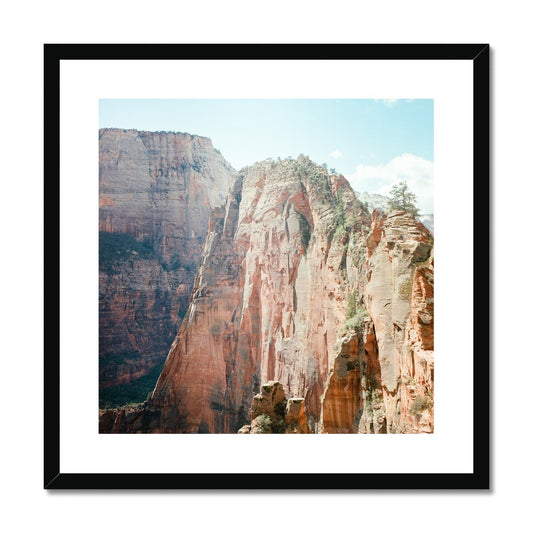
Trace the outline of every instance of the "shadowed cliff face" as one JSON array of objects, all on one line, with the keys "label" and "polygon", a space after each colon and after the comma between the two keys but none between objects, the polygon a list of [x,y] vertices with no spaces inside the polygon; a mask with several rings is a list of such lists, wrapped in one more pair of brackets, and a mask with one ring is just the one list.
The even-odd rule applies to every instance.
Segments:
[{"label": "shadowed cliff face", "polygon": [[106,413],[101,420],[101,432],[161,432],[194,433],[233,432],[254,433],[264,412],[253,408],[264,383],[278,383],[287,398],[286,420],[292,420],[291,432],[368,433],[426,432],[433,431],[433,274],[432,239],[428,231],[409,214],[394,211],[387,217],[376,210],[371,216],[356,198],[347,181],[300,156],[297,160],[258,163],[241,171],[224,205],[213,210],[188,309],[150,400],[139,410]]},{"label": "shadowed cliff face", "polygon": [[210,139],[178,133],[156,133],[104,128],[100,131],[99,212],[100,252],[99,293],[100,359],[100,389],[128,383],[145,375],[162,362],[186,312],[208,224],[211,208],[222,204],[234,179],[233,170],[212,145]]}]

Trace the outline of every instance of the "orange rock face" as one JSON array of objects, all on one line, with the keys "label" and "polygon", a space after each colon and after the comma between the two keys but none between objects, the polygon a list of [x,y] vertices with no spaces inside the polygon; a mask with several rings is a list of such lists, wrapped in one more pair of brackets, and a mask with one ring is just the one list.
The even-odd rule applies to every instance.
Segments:
[{"label": "orange rock face", "polygon": [[261,392],[254,396],[250,410],[251,424],[243,426],[237,433],[246,434],[270,433],[283,434],[306,434],[311,432],[308,424],[304,398],[291,398],[287,401],[282,383],[270,381],[261,387]]},{"label": "orange rock face", "polygon": [[224,205],[213,210],[187,312],[150,400],[136,414],[120,412],[105,417],[105,430],[122,432],[261,433],[258,392],[266,399],[261,384],[279,383],[288,401],[285,413],[286,433],[392,433],[433,431],[433,269],[432,240],[428,231],[410,215],[402,212],[368,214],[343,176],[332,176],[302,155],[296,160],[260,163],[242,170]]},{"label": "orange rock face", "polygon": [[[261,384],[273,379],[282,383],[289,397],[304,397],[310,424],[316,428],[320,417],[321,399],[332,359],[338,332],[345,319],[348,288],[347,255],[350,241],[359,239],[361,219],[370,219],[343,178],[329,176],[326,171],[302,157],[297,160],[254,165],[240,175],[224,209],[217,209],[212,217],[188,313],[178,334],[152,397],[151,405],[162,409],[164,427],[171,431],[198,432],[234,432],[247,422],[251,403]],[[353,213],[347,230],[345,211]]]},{"label": "orange rock face", "polygon": [[432,239],[428,230],[411,216],[402,212],[394,212],[385,218],[375,211],[368,252],[367,271],[368,283],[366,288],[365,303],[373,323],[376,336],[380,375],[373,393],[376,397],[380,413],[385,417],[387,433],[417,432],[431,432],[433,428],[433,266]]},{"label": "orange rock face", "polygon": [[209,139],[185,134],[140,132],[133,130],[105,129],[100,131],[99,213],[100,249],[99,298],[100,388],[127,383],[148,373],[155,365],[162,364],[188,307],[190,295],[208,224],[211,208],[222,203],[234,179],[233,171],[213,147]]},{"label": "orange rock face", "polygon": [[116,261],[111,268],[101,270],[99,276],[100,307],[99,311],[100,375],[100,387],[104,388],[115,385],[129,382],[146,374],[152,368],[162,362],[177,330],[177,324],[186,312],[192,280],[185,277],[178,279],[178,273],[165,271],[160,262],[156,258],[144,259],[128,254],[127,258],[122,258]]},{"label": "orange rock face", "polygon": [[356,332],[351,332],[341,339],[339,353],[335,359],[333,368],[329,376],[323,399],[321,429],[325,433],[354,433],[357,429],[357,414],[362,408],[362,377],[359,358],[359,347],[358,336]]}]

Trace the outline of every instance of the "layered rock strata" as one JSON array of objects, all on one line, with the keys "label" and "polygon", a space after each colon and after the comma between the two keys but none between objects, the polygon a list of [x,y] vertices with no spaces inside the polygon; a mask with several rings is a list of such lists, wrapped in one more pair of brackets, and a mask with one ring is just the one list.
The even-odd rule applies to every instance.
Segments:
[{"label": "layered rock strata", "polygon": [[373,322],[376,335],[380,372],[379,387],[374,391],[381,409],[385,414],[387,432],[431,432],[433,428],[433,381],[434,377],[433,334],[434,329],[433,314],[434,297],[433,288],[433,240],[429,231],[409,214],[396,211],[386,217],[377,212],[373,213],[372,230],[367,240],[368,256],[366,297],[365,303]]},{"label": "layered rock strata", "polygon": [[428,230],[412,216],[404,212],[393,212],[386,216],[374,210],[371,230],[367,238],[366,285],[363,298],[364,306],[354,331],[344,335],[339,342],[335,362],[329,377],[323,400],[321,431],[328,433],[405,433],[433,431],[433,261],[432,238]]},{"label": "layered rock strata", "polygon": [[162,364],[187,308],[212,208],[222,204],[234,179],[234,172],[208,139],[183,133],[147,132],[117,129],[101,129],[100,133],[99,174],[99,219],[100,241],[99,304],[100,388],[128,383],[147,374],[155,365]]},{"label": "layered rock strata", "polygon": [[342,176],[328,175],[327,171],[302,156],[296,160],[256,164],[240,173],[224,207],[213,212],[189,309],[153,394],[151,404],[162,410],[162,424],[171,431],[198,432],[233,432],[246,423],[252,398],[259,389],[259,384],[272,380],[282,383],[289,397],[304,397],[310,422],[314,427],[320,418],[321,402],[338,332],[345,320],[349,277],[352,285],[365,284],[348,253],[349,246],[364,246],[370,218],[355,197],[347,181]]},{"label": "layered rock strata", "polygon": [[386,216],[377,210],[371,216],[355,196],[347,181],[300,156],[297,160],[259,163],[240,172],[224,206],[213,210],[189,307],[151,398],[139,411],[108,414],[101,431],[214,433],[260,432],[261,415],[272,418],[262,404],[279,404],[259,386],[264,383],[287,398],[283,422],[295,432],[352,433],[396,433],[429,432],[433,430],[433,270],[432,237],[425,227],[405,212],[394,212]]}]

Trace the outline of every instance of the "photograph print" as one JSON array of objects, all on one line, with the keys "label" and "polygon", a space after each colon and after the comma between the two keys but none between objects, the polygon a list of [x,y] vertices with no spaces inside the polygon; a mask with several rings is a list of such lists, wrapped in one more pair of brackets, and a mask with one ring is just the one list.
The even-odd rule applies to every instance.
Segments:
[{"label": "photograph print", "polygon": [[433,99],[230,99],[224,100],[103,99],[99,100],[99,433],[333,434],[432,434],[434,429]]}]

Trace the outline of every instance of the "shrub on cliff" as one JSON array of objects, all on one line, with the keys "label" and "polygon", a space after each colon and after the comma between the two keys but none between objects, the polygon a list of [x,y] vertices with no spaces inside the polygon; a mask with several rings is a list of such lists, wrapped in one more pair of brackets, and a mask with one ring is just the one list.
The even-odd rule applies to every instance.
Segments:
[{"label": "shrub on cliff", "polygon": [[257,432],[260,433],[264,434],[271,433],[272,431],[272,423],[271,419],[268,415],[262,414],[257,417],[256,416]]},{"label": "shrub on cliff", "polygon": [[99,266],[101,271],[105,271],[109,273],[117,262],[126,260],[132,257],[144,259],[151,259],[155,256],[147,240],[138,241],[131,235],[124,233],[114,233],[99,231]]},{"label": "shrub on cliff", "polygon": [[349,319],[355,316],[356,313],[358,308],[358,293],[356,289],[349,294],[348,299],[348,306],[346,318]]},{"label": "shrub on cliff", "polygon": [[423,396],[417,396],[411,404],[410,409],[410,413],[415,416],[416,420],[420,420],[423,411],[427,410],[431,410],[433,407],[433,403],[431,399],[427,394]]},{"label": "shrub on cliff", "polygon": [[363,328],[364,324],[365,318],[368,317],[368,313],[366,309],[362,307],[359,307],[352,316],[347,318],[344,325],[344,331],[350,331],[361,332]]},{"label": "shrub on cliff", "polygon": [[391,190],[390,197],[388,201],[390,211],[391,210],[398,210],[405,211],[415,216],[419,216],[419,211],[416,205],[416,198],[415,194],[408,190],[407,182],[403,181],[398,184],[394,185]]}]

